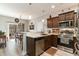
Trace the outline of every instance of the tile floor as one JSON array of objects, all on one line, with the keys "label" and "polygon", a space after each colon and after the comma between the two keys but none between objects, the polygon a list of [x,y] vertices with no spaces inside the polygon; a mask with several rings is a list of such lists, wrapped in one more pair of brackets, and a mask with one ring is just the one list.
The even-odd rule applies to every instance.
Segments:
[{"label": "tile floor", "polygon": [[63,51],[73,54],[73,49],[71,48],[66,47],[59,45],[58,44],[57,48]]}]

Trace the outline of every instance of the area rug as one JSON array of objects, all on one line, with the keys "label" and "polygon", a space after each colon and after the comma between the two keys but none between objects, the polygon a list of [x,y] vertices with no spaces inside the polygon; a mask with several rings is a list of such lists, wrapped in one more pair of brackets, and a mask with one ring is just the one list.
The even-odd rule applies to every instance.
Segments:
[{"label": "area rug", "polygon": [[47,50],[42,54],[39,56],[74,56],[74,54],[71,54],[67,52],[60,50],[54,47],[52,47]]}]

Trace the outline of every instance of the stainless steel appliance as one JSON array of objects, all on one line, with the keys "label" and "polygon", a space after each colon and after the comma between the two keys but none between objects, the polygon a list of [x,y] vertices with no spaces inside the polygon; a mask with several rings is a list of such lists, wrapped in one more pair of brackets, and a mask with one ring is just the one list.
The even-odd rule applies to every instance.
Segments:
[{"label": "stainless steel appliance", "polygon": [[65,20],[67,21],[63,21],[59,22],[59,27],[62,28],[67,28],[75,26],[74,25],[74,21],[72,20]]},{"label": "stainless steel appliance", "polygon": [[60,39],[60,43],[65,44],[67,46],[71,46],[71,42],[73,39],[74,33],[74,29],[70,28],[65,29],[67,28],[65,28],[61,30],[60,33],[59,37]]},{"label": "stainless steel appliance", "polygon": [[43,39],[36,41],[36,54],[37,56],[44,52],[44,39]]}]

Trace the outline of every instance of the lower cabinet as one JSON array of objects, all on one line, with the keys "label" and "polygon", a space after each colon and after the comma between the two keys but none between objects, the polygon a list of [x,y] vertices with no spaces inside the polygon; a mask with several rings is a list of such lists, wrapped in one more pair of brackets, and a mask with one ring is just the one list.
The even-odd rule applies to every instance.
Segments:
[{"label": "lower cabinet", "polygon": [[26,44],[27,45],[26,48],[27,46],[26,50],[28,55],[31,56],[35,56],[35,42],[33,38],[27,37],[26,36],[26,41],[27,39]]},{"label": "lower cabinet", "polygon": [[45,43],[44,50],[46,50],[51,47],[51,38],[52,40],[51,36],[47,36],[46,38],[45,36],[45,42],[44,40]]},{"label": "lower cabinet", "polygon": [[57,47],[58,37],[58,35],[52,35],[51,45],[54,47]]},{"label": "lower cabinet", "polygon": [[43,37],[39,38],[34,38],[29,37],[25,38],[27,39],[27,55],[32,56],[37,56],[43,53],[44,51],[44,44],[45,46],[44,42],[44,38]]},{"label": "lower cabinet", "polygon": [[50,36],[46,36],[39,38],[35,38],[27,37],[27,42],[26,40],[27,44],[27,55],[32,56],[36,56],[40,55],[49,48],[53,46],[56,47],[57,47],[57,35],[48,35]]}]

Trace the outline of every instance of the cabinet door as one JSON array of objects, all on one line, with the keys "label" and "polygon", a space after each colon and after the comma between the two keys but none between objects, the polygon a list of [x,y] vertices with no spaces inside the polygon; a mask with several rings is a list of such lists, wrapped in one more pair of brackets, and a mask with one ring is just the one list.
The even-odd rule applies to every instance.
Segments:
[{"label": "cabinet door", "polygon": [[52,35],[52,41],[51,42],[52,46],[57,47],[57,42],[58,36],[56,35]]},{"label": "cabinet door", "polygon": [[52,19],[47,19],[47,26],[48,28],[52,28],[53,27],[53,23]]},{"label": "cabinet door", "polygon": [[43,50],[46,50],[51,47],[51,36],[47,36],[46,38],[45,36],[45,49]]},{"label": "cabinet door", "polygon": [[59,18],[60,21],[64,21],[65,19],[65,14],[61,14],[60,13]]},{"label": "cabinet door", "polygon": [[26,42],[27,46],[27,54],[31,56],[35,56],[35,46],[34,39],[29,37],[25,38],[27,39],[27,44]]},{"label": "cabinet door", "polygon": [[55,18],[53,18],[53,28],[58,28],[59,26],[59,18],[57,17]]},{"label": "cabinet door", "polygon": [[66,16],[66,20],[73,20],[74,18],[74,12],[69,12],[65,14]]}]

